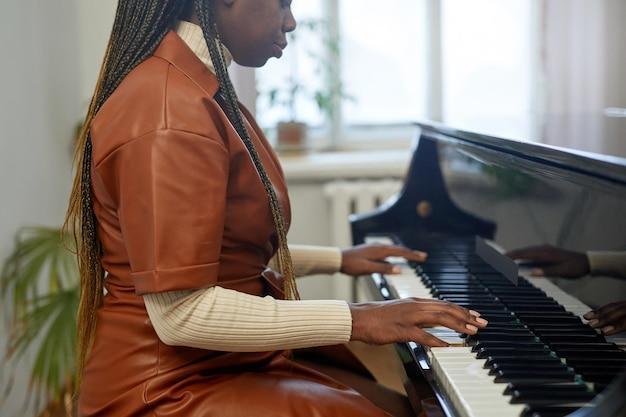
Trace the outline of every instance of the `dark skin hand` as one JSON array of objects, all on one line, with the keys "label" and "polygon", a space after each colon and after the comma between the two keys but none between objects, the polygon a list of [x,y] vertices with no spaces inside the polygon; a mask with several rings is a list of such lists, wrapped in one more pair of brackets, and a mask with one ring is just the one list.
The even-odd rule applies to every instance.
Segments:
[{"label": "dark skin hand", "polygon": [[608,336],[617,334],[626,331],[626,301],[621,301],[606,305],[596,310],[590,312],[584,315],[585,319],[590,320],[589,324],[593,327],[601,329],[603,333]]},{"label": "dark skin hand", "polygon": [[[465,334],[474,334],[487,325],[487,321],[481,318],[478,313],[444,301],[409,298],[400,300],[354,304],[350,305],[353,322],[352,339],[376,345],[412,341],[425,345],[436,347],[449,346],[446,342],[427,333],[422,328],[444,326]],[[400,268],[385,261],[387,257],[401,257],[411,261],[422,262],[426,260],[427,254],[399,246],[375,244],[367,244],[353,247],[342,251],[342,263],[341,272],[355,276],[375,273],[396,274],[401,272]]]},{"label": "dark skin hand", "polygon": [[402,257],[410,261],[423,262],[427,259],[427,254],[418,251],[414,251],[400,246],[373,244],[366,244],[349,248],[342,251],[342,261],[341,272],[349,275],[356,276],[374,273],[392,274],[396,274],[401,272],[398,266],[396,266],[384,261],[388,257]]},{"label": "dark skin hand", "polygon": [[444,326],[462,333],[473,335],[480,329],[485,328],[488,322],[480,317],[478,313],[444,301],[409,298],[400,300],[354,304],[350,305],[353,323],[351,340],[355,340],[378,345],[412,341],[433,347],[445,347],[449,344],[421,329],[427,327]]},{"label": "dark skin hand", "polygon": [[515,260],[524,260],[542,264],[542,266],[534,268],[531,273],[532,276],[550,276],[568,278],[577,278],[590,274],[590,268],[589,261],[586,254],[562,249],[547,245],[514,250],[507,253],[507,256]]},{"label": "dark skin hand", "polygon": [[[507,255],[514,259],[530,260],[531,261],[549,264],[532,270],[531,274],[534,276],[555,276],[567,278],[578,278],[590,274],[590,267],[588,258],[586,254],[565,250],[550,246],[538,246],[511,251]],[[588,324],[594,328],[601,329],[603,333],[608,336],[620,333],[626,331],[626,301],[612,303],[590,312],[584,315],[585,319],[590,320]]]}]

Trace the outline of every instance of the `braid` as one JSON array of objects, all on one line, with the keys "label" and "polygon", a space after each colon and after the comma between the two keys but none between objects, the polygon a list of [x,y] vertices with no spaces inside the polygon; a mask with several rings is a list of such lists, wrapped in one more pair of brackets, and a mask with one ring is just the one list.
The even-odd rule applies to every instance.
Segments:
[{"label": "braid", "polygon": [[111,34],[92,100],[76,144],[74,160],[77,168],[63,230],[74,237],[80,275],[80,299],[77,318],[77,336],[76,389],[80,386],[82,371],[95,333],[97,308],[102,304],[105,272],[100,263],[102,250],[97,231],[97,222],[94,214],[91,187],[92,143],[89,129],[94,116],[123,80],[134,68],[151,55],[191,0],[119,0]]},{"label": "braid", "polygon": [[291,257],[287,242],[287,230],[283,213],[275,190],[251,139],[239,107],[237,96],[227,71],[225,63],[224,54],[216,22],[214,18],[210,0],[196,1],[196,13],[200,21],[220,86],[220,92],[223,96],[227,115],[247,149],[257,171],[269,199],[270,207],[278,238],[278,248],[277,259],[279,269],[284,278],[284,291],[286,299],[300,299],[299,293],[295,281]]},{"label": "braid", "polygon": [[[92,148],[90,127],[95,115],[124,79],[133,69],[151,55],[193,0],[119,0],[110,38],[103,61],[93,97],[76,145],[74,159],[77,170],[74,180],[63,231],[74,237],[80,275],[80,299],[77,318],[77,345],[76,380],[78,389],[85,362],[95,333],[97,308],[102,304],[105,272],[101,265],[102,247],[98,237],[97,224],[93,207],[91,186]],[[250,138],[238,106],[237,97],[227,72],[217,30],[211,9],[211,0],[196,0],[196,9],[201,21],[226,105],[226,111],[249,152],[268,196],[279,242],[278,265],[285,278],[285,296],[296,300],[299,296],[294,280],[291,259],[287,245],[285,220],[275,191]]]}]

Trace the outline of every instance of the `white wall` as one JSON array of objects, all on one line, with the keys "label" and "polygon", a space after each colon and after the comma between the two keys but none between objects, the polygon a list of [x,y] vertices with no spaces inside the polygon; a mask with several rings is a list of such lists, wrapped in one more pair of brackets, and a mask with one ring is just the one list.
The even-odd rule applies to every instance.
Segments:
[{"label": "white wall", "polygon": [[[109,18],[115,0],[4,0],[0,17],[0,54],[2,61],[0,72],[0,258],[4,260],[11,250],[15,233],[20,227],[30,225],[45,225],[58,227],[62,224],[71,182],[71,149],[76,127],[83,117],[103,52],[93,45],[104,45],[110,25]],[[2,404],[1,416],[25,415],[22,405],[27,381],[24,374],[15,382],[19,388],[6,404]],[[4,320],[0,322],[0,355],[5,345]]]},{"label": "white wall", "polygon": [[87,107],[91,98],[95,85],[111,30],[117,2],[117,0],[72,0],[76,5],[77,28],[80,34],[78,42],[80,50],[79,60],[80,66],[80,95],[81,101],[85,108]]}]

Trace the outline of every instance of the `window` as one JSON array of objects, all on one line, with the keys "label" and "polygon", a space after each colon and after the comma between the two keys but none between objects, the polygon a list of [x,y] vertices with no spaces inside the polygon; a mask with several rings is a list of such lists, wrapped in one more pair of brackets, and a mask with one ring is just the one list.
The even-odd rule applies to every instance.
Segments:
[{"label": "window", "polygon": [[499,134],[528,138],[533,137],[533,115],[536,68],[535,49],[533,42],[533,2],[528,0],[509,0],[505,1],[483,0],[443,0],[442,5],[442,118],[447,123],[472,129],[491,129]]},{"label": "window", "polygon": [[[256,72],[258,96],[257,103],[257,118],[261,126],[265,128],[272,128],[279,122],[293,119],[304,122],[311,126],[322,126],[325,122],[323,115],[318,111],[314,102],[310,96],[310,91],[314,91],[320,87],[324,81],[317,62],[322,55],[326,53],[320,40],[316,33],[319,29],[312,31],[303,26],[302,22],[319,21],[324,20],[324,13],[323,0],[300,0],[293,2],[292,8],[299,25],[298,29],[289,38],[289,46],[280,60],[272,59],[261,69]],[[290,104],[289,86],[293,80],[299,85],[305,86],[307,91],[300,91],[296,94],[294,102]],[[279,89],[276,99],[273,103],[270,99],[270,92]]]},{"label": "window", "polygon": [[424,1],[414,0],[396,0],[389,2],[382,2],[378,0],[345,0],[340,2],[339,14],[341,33],[342,70],[341,75],[346,90],[355,100],[344,101],[343,110],[343,122],[347,125],[379,125],[405,123],[417,120],[425,116],[426,103],[424,94],[426,78],[426,34],[424,22]]},{"label": "window", "polygon": [[[391,124],[407,125],[424,117],[426,102],[424,95],[426,61],[423,53],[426,40],[426,31],[421,23],[424,19],[424,0],[395,0],[392,8],[377,0],[302,0],[293,2],[293,11],[300,25],[289,47],[281,60],[272,60],[264,67],[257,71],[257,87],[259,94],[257,102],[257,117],[263,128],[272,128],[279,122],[295,118],[306,123],[323,136],[327,136],[332,122],[327,114],[319,110],[310,96],[326,82],[330,82],[328,73],[336,73],[341,79],[344,98],[340,100],[339,125],[345,127],[341,137],[346,137],[347,129],[358,127],[387,126]],[[288,95],[284,90],[281,98],[271,103],[270,92],[278,87],[288,85],[290,74],[294,74],[309,91],[299,93],[292,106],[287,105]],[[332,24],[337,21],[340,35],[338,48],[340,56],[339,63],[328,60],[328,33],[333,29]],[[323,23],[311,31],[306,22],[320,19]],[[326,63],[334,67],[325,68]]]},{"label": "window", "polygon": [[[477,122],[489,120],[501,124],[514,134],[531,132],[533,124],[531,108],[534,103],[536,49],[533,44],[534,14],[530,0],[474,0],[394,0],[388,3],[377,0],[301,0],[293,2],[294,15],[299,22],[322,19],[326,23],[312,31],[301,24],[292,43],[281,60],[273,60],[257,72],[257,86],[260,94],[257,103],[258,119],[263,127],[272,128],[277,122],[295,118],[321,131],[329,131],[328,126],[340,126],[341,130],[329,130],[342,141],[361,136],[354,132],[370,132],[379,127],[373,138],[384,139],[393,126],[409,126],[413,122],[430,118],[454,124],[475,126]],[[340,80],[347,98],[340,101],[341,105],[334,121],[317,108],[310,94],[333,80],[333,73]],[[268,93],[277,87],[288,85],[293,73],[307,91],[300,91],[290,107],[284,97],[271,104]],[[323,40],[334,28],[339,34],[338,60],[333,61],[328,72],[329,43]]]}]

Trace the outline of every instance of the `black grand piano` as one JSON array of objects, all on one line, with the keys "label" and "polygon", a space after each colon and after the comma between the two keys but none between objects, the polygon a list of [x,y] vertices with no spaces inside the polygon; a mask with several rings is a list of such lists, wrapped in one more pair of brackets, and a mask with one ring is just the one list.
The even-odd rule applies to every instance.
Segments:
[{"label": "black grand piano", "polygon": [[[474,336],[465,337],[443,328],[429,330],[450,343],[451,347],[430,349],[413,343],[396,346],[407,371],[406,389],[413,403],[417,398],[436,397],[445,416],[471,417],[542,416],[611,417],[626,416],[626,355],[623,335],[605,337],[587,324],[582,315],[589,310],[614,301],[626,299],[626,280],[597,276],[572,279],[531,277],[523,264],[519,269],[502,253],[507,250],[546,244],[573,251],[626,251],[626,159],[579,152],[463,131],[432,123],[423,123],[413,151],[413,157],[402,191],[374,212],[350,217],[354,243],[373,242],[393,242],[429,252],[428,261],[420,265],[393,260],[402,265],[403,273],[397,276],[371,275],[367,280],[372,295],[378,299],[405,297],[424,297],[448,300],[479,311],[490,321],[488,328]],[[429,381],[430,392],[418,392],[423,385],[412,382]],[[516,275],[511,279],[511,264]]]}]

